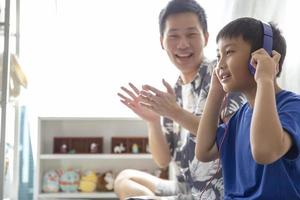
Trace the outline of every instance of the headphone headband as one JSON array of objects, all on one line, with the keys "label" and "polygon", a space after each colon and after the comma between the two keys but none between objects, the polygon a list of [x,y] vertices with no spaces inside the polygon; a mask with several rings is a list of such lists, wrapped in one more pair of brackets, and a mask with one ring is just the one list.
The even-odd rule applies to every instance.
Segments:
[{"label": "headphone headband", "polygon": [[[267,51],[269,55],[272,55],[273,43],[273,34],[271,25],[267,23],[260,21],[261,25],[262,23],[263,31],[263,43],[262,47]],[[251,74],[254,75],[255,73],[255,69],[249,62],[248,67],[248,68]]]},{"label": "headphone headband", "polygon": [[271,56],[272,51],[273,41],[273,34],[271,26],[267,23],[265,23],[261,21],[261,23],[263,27],[263,35],[264,33],[263,40],[263,47]]}]

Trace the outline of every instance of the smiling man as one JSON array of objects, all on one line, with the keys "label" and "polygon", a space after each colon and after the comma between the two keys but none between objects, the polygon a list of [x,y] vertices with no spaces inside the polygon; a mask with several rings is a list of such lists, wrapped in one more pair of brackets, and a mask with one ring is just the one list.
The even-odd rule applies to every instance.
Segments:
[{"label": "smiling man", "polygon": [[[223,181],[221,173],[218,169],[218,162],[214,161],[207,163],[199,162],[195,157],[195,142],[198,125],[208,93],[212,73],[215,63],[205,58],[203,50],[207,44],[209,36],[207,29],[206,15],[204,10],[195,0],[171,0],[161,12],[159,17],[160,35],[161,46],[166,52],[171,61],[179,71],[180,75],[173,89],[164,79],[163,84],[166,88],[166,92],[157,89],[149,85],[144,85],[141,91],[130,82],[130,88],[122,87],[122,89],[127,95],[119,94],[122,102],[145,121],[148,127],[149,144],[153,158],[159,167],[163,168],[167,167],[172,160],[175,164],[176,168],[176,180],[163,180],[144,172],[128,169],[121,172],[116,179],[115,184],[115,191],[121,199],[133,196],[144,195],[155,197],[155,199],[200,199],[200,197],[211,200],[223,199]],[[228,117],[235,112],[242,103],[243,99],[234,94],[230,100],[230,104],[227,109],[223,109],[222,119]]]}]

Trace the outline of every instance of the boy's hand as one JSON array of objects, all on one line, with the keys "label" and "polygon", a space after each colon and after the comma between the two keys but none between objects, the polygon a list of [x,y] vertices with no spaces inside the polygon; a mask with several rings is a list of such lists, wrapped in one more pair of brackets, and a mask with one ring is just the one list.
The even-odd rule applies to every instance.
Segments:
[{"label": "boy's hand", "polygon": [[222,79],[218,76],[220,75],[219,71],[220,73],[220,69],[221,68],[217,67],[215,68],[214,68],[211,79],[210,90],[210,91],[214,91],[215,93],[221,95],[219,96],[224,97],[226,94],[220,81]]},{"label": "boy's hand", "polygon": [[281,55],[277,52],[273,50],[272,53],[272,57],[265,51],[266,50],[262,48],[252,53],[251,63],[256,69],[256,71],[254,77],[256,82],[265,81],[271,81],[273,82],[276,77],[276,76],[279,71],[279,63]]},{"label": "boy's hand", "polygon": [[145,85],[143,86],[143,90],[140,92],[141,104],[144,108],[151,110],[160,115],[163,116],[171,118],[171,119],[175,117],[175,116],[178,112],[176,111],[180,110],[180,106],[177,104],[176,100],[176,96],[174,91],[170,85],[171,84],[167,83],[164,79],[162,81],[164,86],[166,87],[167,92],[164,92],[157,89],[156,88],[149,85]]},{"label": "boy's hand", "polygon": [[144,120],[150,122],[160,121],[160,116],[154,112],[140,105],[140,97],[139,99],[140,91],[131,83],[129,83],[131,90],[126,88],[127,87],[121,87],[121,89],[130,97],[127,97],[120,93],[118,93],[118,95],[121,99],[120,101],[129,108],[140,117]]}]

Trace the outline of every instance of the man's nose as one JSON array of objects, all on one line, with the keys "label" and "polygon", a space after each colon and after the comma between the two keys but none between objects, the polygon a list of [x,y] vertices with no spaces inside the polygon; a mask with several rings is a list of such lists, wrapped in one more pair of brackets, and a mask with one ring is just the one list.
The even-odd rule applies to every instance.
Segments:
[{"label": "man's nose", "polygon": [[188,38],[184,37],[181,37],[178,44],[178,48],[182,49],[186,48],[190,46]]}]

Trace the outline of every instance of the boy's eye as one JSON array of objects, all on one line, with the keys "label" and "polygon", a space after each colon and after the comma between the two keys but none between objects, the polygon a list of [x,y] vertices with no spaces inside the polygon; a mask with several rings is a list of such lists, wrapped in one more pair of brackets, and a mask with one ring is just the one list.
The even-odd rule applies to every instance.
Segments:
[{"label": "boy's eye", "polygon": [[220,59],[220,55],[218,53],[217,55],[216,58],[217,56],[217,61],[221,60]]},{"label": "boy's eye", "polygon": [[227,55],[234,53],[234,51],[232,50],[227,50],[226,52],[226,56]]}]

